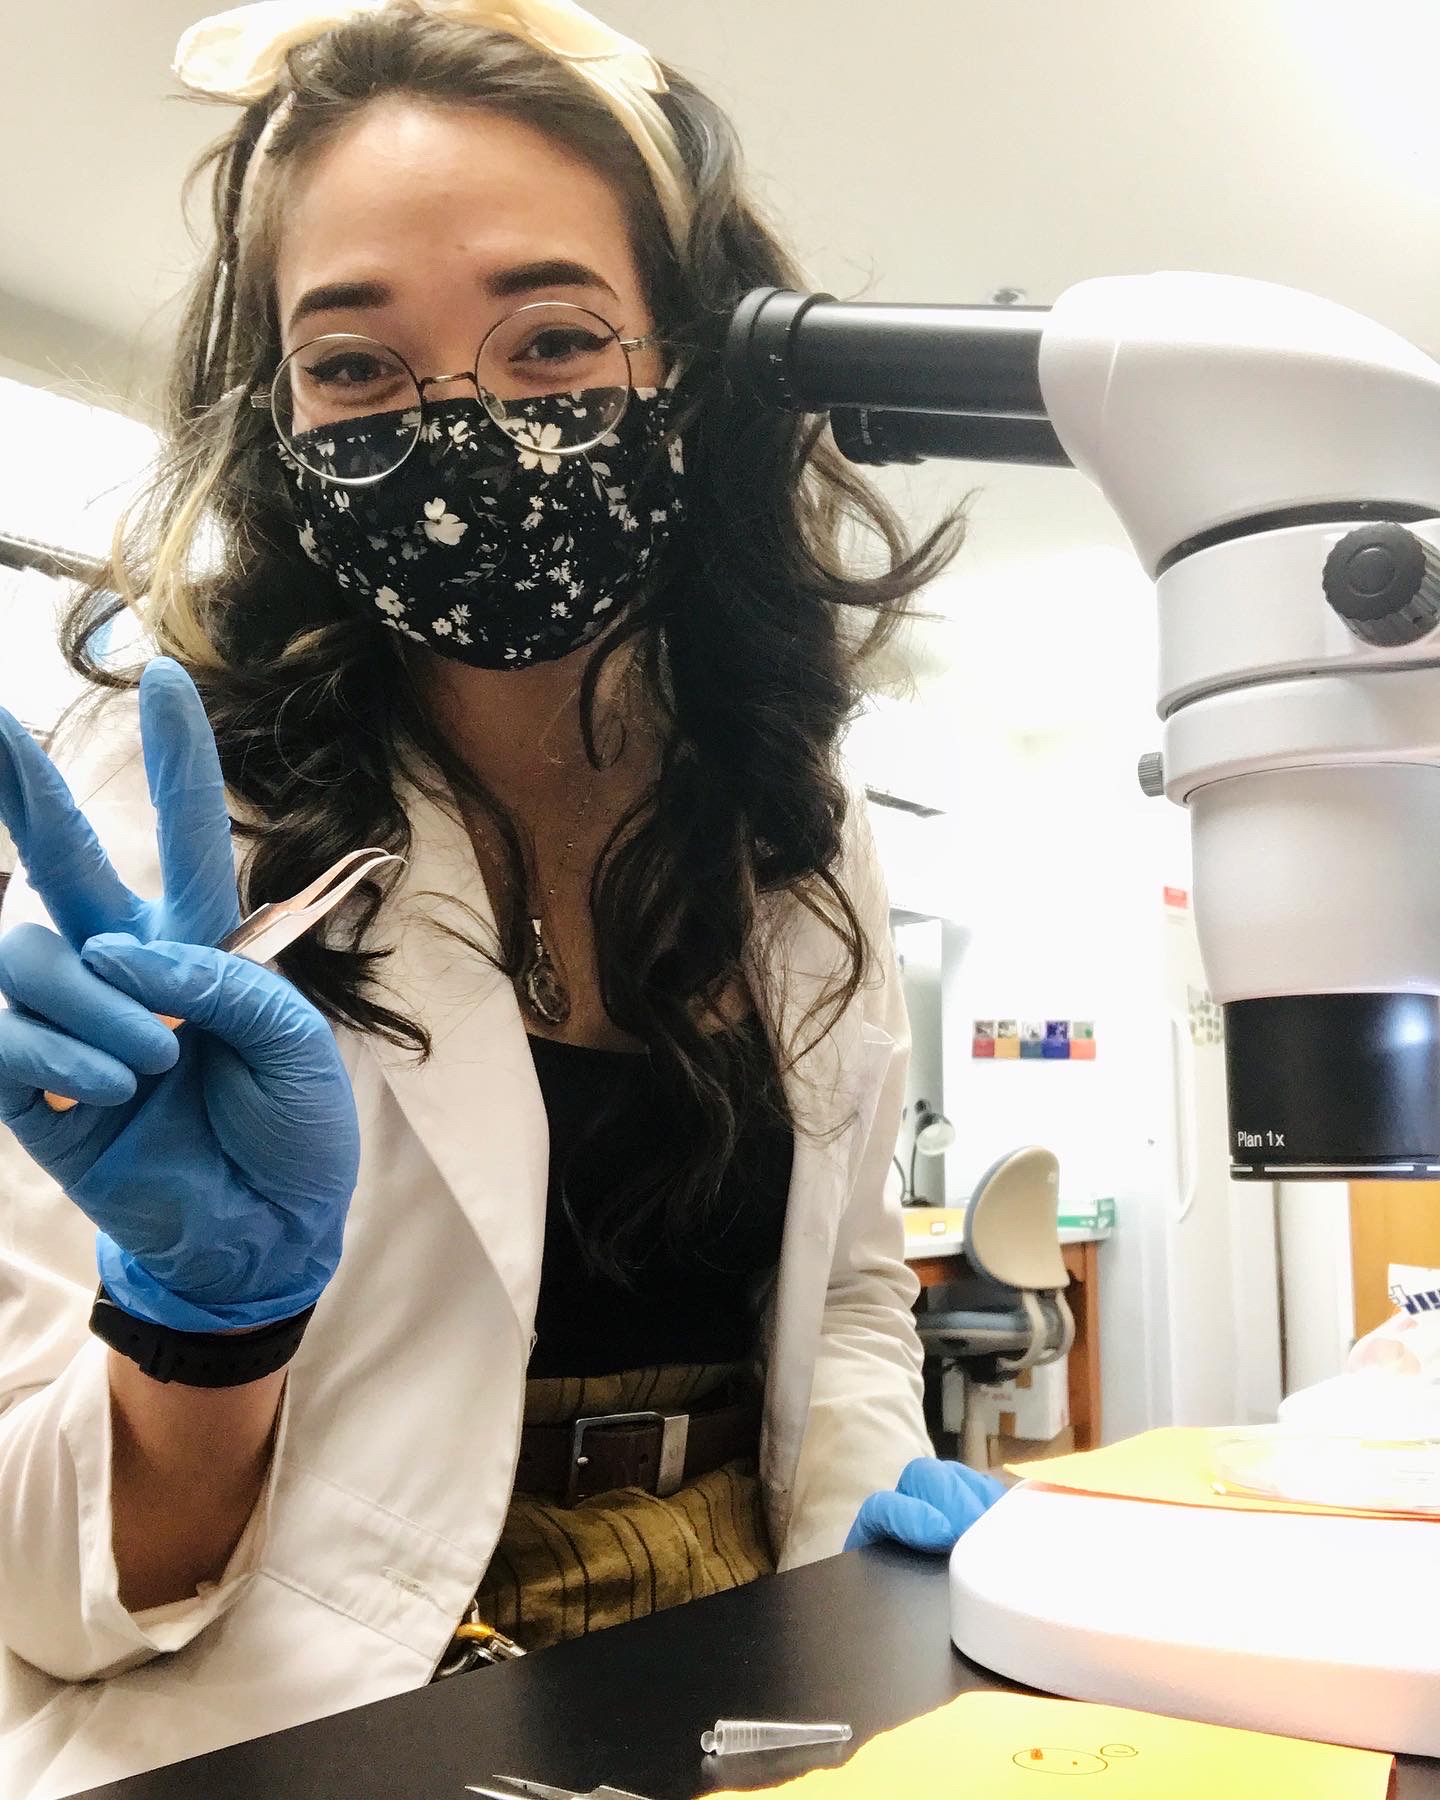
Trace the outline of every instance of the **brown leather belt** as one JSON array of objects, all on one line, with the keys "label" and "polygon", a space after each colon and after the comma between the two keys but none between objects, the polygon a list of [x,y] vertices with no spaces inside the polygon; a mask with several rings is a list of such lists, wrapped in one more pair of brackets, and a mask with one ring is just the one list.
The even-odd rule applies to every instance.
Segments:
[{"label": "brown leather belt", "polygon": [[565,1425],[534,1425],[523,1428],[515,1486],[518,1491],[561,1500],[568,1504],[623,1487],[634,1487],[662,1497],[674,1493],[681,1485],[734,1459],[757,1455],[760,1420],[760,1401],[753,1397],[693,1413],[664,1414],[650,1410],[587,1416]]}]

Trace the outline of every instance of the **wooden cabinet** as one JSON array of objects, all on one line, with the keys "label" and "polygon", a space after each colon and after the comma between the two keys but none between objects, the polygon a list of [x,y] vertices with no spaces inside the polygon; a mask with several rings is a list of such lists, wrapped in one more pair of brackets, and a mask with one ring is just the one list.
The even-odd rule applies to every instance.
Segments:
[{"label": "wooden cabinet", "polygon": [[1380,1325],[1394,1310],[1388,1294],[1388,1270],[1390,1263],[1405,1263],[1440,1268],[1440,1182],[1393,1181],[1350,1184],[1350,1218],[1356,1337],[1362,1336]]}]

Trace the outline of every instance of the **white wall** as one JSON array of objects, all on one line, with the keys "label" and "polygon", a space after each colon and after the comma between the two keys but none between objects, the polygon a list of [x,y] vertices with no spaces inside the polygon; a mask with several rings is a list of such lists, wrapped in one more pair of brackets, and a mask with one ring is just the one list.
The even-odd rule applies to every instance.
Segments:
[{"label": "white wall", "polygon": [[[922,1099],[931,1107],[943,1111],[945,1050],[942,1017],[942,965],[945,930],[939,918],[899,925],[894,934],[912,1034],[912,1050],[908,1074],[905,1109],[896,1150],[908,1183],[917,1106]],[[942,1204],[946,1198],[944,1155],[914,1157],[915,1194],[930,1204]]]},{"label": "white wall", "polygon": [[[155,437],[148,427],[119,413],[47,390],[33,381],[0,375],[0,532],[99,558],[107,553],[119,513],[135,493],[154,451]],[[6,651],[0,662],[0,702],[35,730],[47,731],[81,687],[60,656],[57,638],[59,620],[68,601],[71,586],[33,570],[19,571],[0,565],[0,628]],[[0,836],[0,868],[13,866],[13,850]]]},{"label": "white wall", "polygon": [[[911,702],[890,702],[876,711],[872,733],[852,736],[851,752],[865,776],[947,808],[943,818],[893,828],[879,839],[894,897],[936,893],[971,934],[946,1023],[946,1108],[962,1136],[946,1160],[950,1196],[962,1197],[996,1154],[1036,1134],[1024,1115],[1032,1081],[1046,1083],[1046,1122],[1055,1127],[1058,1107],[1069,1115],[1067,1178],[1091,1193],[1116,1193],[1118,1174],[1094,1100],[1105,1070],[1078,1064],[998,1071],[971,1063],[968,1026],[976,1016],[1093,1018],[1102,1034],[1125,980],[1142,881],[1153,881],[1155,834],[1167,835],[1184,867],[1185,818],[1166,802],[1145,802],[1134,783],[1135,760],[1153,744],[1154,591],[1126,552],[1100,543],[1015,561],[954,598],[945,677],[925,684]],[[907,785],[906,759],[922,766]]]},{"label": "white wall", "polygon": [[1339,1373],[1355,1338],[1348,1188],[1344,1183],[1280,1183],[1279,1208],[1287,1392],[1293,1392]]},{"label": "white wall", "polygon": [[[960,1015],[949,1027],[963,1054],[947,1064],[946,1100],[961,1137],[949,1159],[951,1184],[962,1195],[995,1157],[1016,1144],[1042,1139],[1061,1156],[1064,1197],[1114,1196],[1135,1187],[1142,1125],[1155,1127],[1165,1095],[1135,1090],[1149,1048],[1136,1042],[1137,1029],[1158,1034],[1164,1022],[1157,944],[1161,905],[1160,843],[1184,826],[1133,791],[1132,758],[1103,732],[1072,729],[1017,747],[1008,763],[994,756],[985,767],[996,817],[969,849],[982,863],[968,885],[975,902],[965,921],[972,933],[954,1000]],[[974,1019],[1088,1019],[1096,1030],[1095,1061],[996,1062],[971,1058],[967,1045]]]},{"label": "white wall", "polygon": [[157,442],[149,426],[118,412],[43,389],[27,381],[0,377],[0,530],[95,557],[107,554],[116,521],[137,492]]}]

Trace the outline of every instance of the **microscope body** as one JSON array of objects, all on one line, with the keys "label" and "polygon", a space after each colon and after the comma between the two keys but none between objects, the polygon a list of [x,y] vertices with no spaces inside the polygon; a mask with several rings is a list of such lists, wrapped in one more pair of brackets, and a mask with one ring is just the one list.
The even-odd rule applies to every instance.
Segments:
[{"label": "microscope body", "polygon": [[1157,589],[1161,750],[1142,764],[1142,784],[1189,809],[1196,925],[1211,992],[1225,1009],[1232,1173],[1243,1179],[1433,1178],[1440,1174],[1440,410],[1440,364],[1377,323],[1318,297],[1266,283],[1215,275],[1161,274],[1083,281],[1047,309],[858,306],[765,291],[743,302],[731,330],[730,368],[773,404],[831,411],[838,441],[857,461],[917,460],[922,455],[1073,464],[1105,493]]}]

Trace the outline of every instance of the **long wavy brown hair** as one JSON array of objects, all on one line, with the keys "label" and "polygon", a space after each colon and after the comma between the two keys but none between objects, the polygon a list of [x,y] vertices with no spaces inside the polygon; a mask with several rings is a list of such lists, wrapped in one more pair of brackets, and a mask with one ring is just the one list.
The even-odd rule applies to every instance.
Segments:
[{"label": "long wavy brown hair", "polygon": [[[614,1024],[644,1042],[687,1147],[680,1163],[627,1172],[585,1248],[612,1272],[634,1264],[653,1229],[691,1238],[717,1193],[748,1110],[776,1091],[768,1055],[756,1055],[754,1034],[715,1029],[714,1002],[741,976],[759,896],[784,891],[826,920],[839,942],[838,971],[805,1023],[806,1043],[827,1029],[867,978],[867,948],[857,911],[837,872],[848,797],[837,767],[837,740],[860,700],[862,667],[914,595],[959,546],[959,521],[951,518],[912,549],[893,511],[842,461],[816,422],[767,412],[725,384],[717,356],[735,303],[756,285],[800,286],[800,275],[746,195],[734,132],[719,108],[674,70],[662,101],[692,180],[696,206],[684,252],[676,253],[639,153],[608,111],[563,64],[507,36],[396,5],[345,24],[292,53],[278,90],[249,107],[191,175],[212,178],[214,241],[191,292],[169,382],[162,467],[146,505],[123,526],[109,570],[77,602],[64,633],[71,665],[102,687],[133,686],[139,671],[111,668],[97,648],[96,631],[126,603],[139,609],[159,650],[182,661],[200,686],[248,843],[241,878],[247,903],[289,893],[356,844],[409,848],[401,778],[417,781],[449,807],[458,792],[489,822],[509,868],[493,936],[477,932],[473,947],[513,978],[524,965],[527,844],[517,822],[439,736],[427,711],[423,663],[301,554],[268,420],[244,401],[266,385],[281,356],[272,274],[287,184],[367,106],[385,95],[498,112],[540,129],[602,173],[621,197],[651,309],[666,337],[688,346],[677,417],[686,448],[688,520],[658,576],[591,656],[581,701],[593,761],[596,688],[606,662],[624,647],[663,736],[657,780],[614,831],[592,874],[591,901],[603,1002]],[[301,939],[282,967],[333,1021],[429,1052],[425,1021],[398,1013],[383,988],[384,897],[376,890],[355,911],[344,934]],[[238,200],[257,137],[284,99],[290,110],[271,140],[237,241]],[[855,574],[841,549],[858,530],[879,548],[878,569]]]}]

